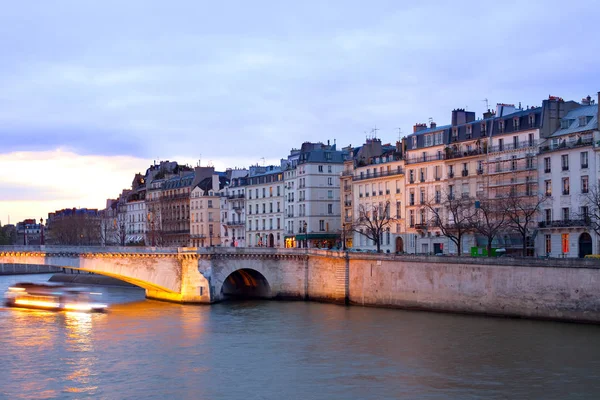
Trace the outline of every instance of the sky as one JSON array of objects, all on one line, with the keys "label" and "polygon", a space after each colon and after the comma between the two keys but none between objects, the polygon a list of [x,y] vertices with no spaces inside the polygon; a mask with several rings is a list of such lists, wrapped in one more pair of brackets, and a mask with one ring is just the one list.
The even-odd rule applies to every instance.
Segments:
[{"label": "sky", "polygon": [[383,142],[392,142],[409,133],[416,122],[448,123],[453,108],[466,108],[480,116],[486,109],[486,98],[491,107],[500,102],[535,106],[550,94],[577,101],[600,90],[600,61],[598,25],[600,10],[596,0],[565,1],[427,1],[292,1],[106,0],[4,1],[0,15],[0,220],[3,224],[29,218],[46,218],[48,212],[67,207],[104,208],[106,198],[116,198],[121,190],[130,186],[135,172],[142,172],[156,160],[176,160],[182,163],[212,165],[219,169],[277,162],[304,141],[334,141],[338,146],[361,145],[374,128]]}]

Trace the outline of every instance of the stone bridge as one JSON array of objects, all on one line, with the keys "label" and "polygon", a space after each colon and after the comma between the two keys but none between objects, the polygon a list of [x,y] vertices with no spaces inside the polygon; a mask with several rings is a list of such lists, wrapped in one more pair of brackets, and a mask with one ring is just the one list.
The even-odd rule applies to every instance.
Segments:
[{"label": "stone bridge", "polygon": [[[218,247],[205,249],[189,248],[108,247],[46,246],[0,246],[0,264],[19,264],[42,265],[86,271],[115,278],[138,286],[146,290],[146,297],[155,299],[186,303],[211,303],[220,301],[229,296],[308,299],[311,292],[314,298],[332,301],[345,302],[347,295],[347,265],[341,252],[337,262],[331,265],[333,273],[339,275],[339,279],[333,279],[329,276],[321,276],[320,270],[310,271],[308,251],[303,249],[235,248]],[[327,252],[320,252],[324,254],[312,254],[317,258],[328,257]],[[310,253],[319,253],[315,249]]]}]

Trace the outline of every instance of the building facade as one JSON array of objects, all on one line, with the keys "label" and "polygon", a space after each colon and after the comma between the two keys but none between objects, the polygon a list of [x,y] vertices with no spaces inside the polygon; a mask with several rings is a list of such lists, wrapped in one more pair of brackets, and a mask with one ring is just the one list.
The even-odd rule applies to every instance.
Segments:
[{"label": "building facade", "polygon": [[284,247],[284,180],[282,166],[272,166],[262,167],[254,166],[250,168],[245,191],[245,198],[246,238],[245,242],[247,247]]}]

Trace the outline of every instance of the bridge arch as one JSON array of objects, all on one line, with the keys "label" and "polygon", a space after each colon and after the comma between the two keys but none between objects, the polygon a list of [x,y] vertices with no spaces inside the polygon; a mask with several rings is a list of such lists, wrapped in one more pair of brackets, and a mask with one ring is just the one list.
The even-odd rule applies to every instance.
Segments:
[{"label": "bridge arch", "polygon": [[221,286],[220,295],[225,298],[245,297],[246,298],[269,298],[272,296],[271,291],[271,287],[268,281],[263,274],[255,269],[249,268],[242,268],[234,271],[227,276]]}]

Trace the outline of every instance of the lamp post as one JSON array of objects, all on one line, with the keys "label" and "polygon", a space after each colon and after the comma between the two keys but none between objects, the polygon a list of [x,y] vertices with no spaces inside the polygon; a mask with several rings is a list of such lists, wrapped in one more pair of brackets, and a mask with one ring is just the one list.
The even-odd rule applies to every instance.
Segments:
[{"label": "lamp post", "polygon": [[41,234],[40,241],[40,245],[44,246],[44,231],[43,218],[40,218],[40,230]]},{"label": "lamp post", "polygon": [[307,243],[308,245],[307,228],[307,223],[305,220],[303,226],[304,227],[305,239],[304,241],[305,243],[304,247],[306,248],[308,247]]}]

